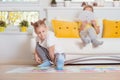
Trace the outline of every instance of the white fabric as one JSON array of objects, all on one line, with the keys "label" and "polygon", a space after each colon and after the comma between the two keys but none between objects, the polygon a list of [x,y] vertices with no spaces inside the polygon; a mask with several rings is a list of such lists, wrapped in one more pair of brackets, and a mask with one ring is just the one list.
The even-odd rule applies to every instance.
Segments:
[{"label": "white fabric", "polygon": [[76,18],[76,21],[83,21],[87,20],[89,22],[92,20],[96,20],[98,25],[100,26],[100,32],[97,36],[99,37],[97,38],[102,38],[103,26],[103,21],[102,23],[103,19],[101,19],[103,18],[99,19],[94,15],[94,13],[86,10],[85,11],[81,11],[78,18]]},{"label": "white fabric", "polygon": [[94,13],[90,11],[85,10],[81,12],[79,16],[79,20],[82,21],[86,21],[91,22],[91,20],[95,20],[95,18]]},{"label": "white fabric", "polygon": [[120,48],[119,50],[120,44],[119,46],[120,42],[120,38],[103,38],[99,39],[99,41],[103,41],[104,43],[101,45],[95,48],[93,48],[91,43],[87,45],[84,47],[83,47],[81,43],[82,43],[81,39],[79,38],[59,38],[58,40],[60,45],[61,43],[62,45],[62,46],[65,51],[66,55],[70,54],[73,55],[95,55],[93,54],[98,55],[106,55],[104,54],[111,55],[118,55],[116,54],[120,55]]},{"label": "white fabric", "polygon": [[58,43],[57,40],[57,39],[52,31],[48,31],[47,34],[47,36],[45,40],[41,42],[39,38],[37,37],[36,39],[37,43],[39,39],[39,45],[40,45],[45,48],[47,49],[52,46],[54,45],[55,47],[55,53],[63,53],[62,46],[61,48],[60,44],[56,44]]}]

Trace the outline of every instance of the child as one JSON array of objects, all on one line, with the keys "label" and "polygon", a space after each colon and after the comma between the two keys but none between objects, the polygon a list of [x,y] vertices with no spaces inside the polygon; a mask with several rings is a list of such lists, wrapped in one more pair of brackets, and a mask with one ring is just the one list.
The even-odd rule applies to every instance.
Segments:
[{"label": "child", "polygon": [[98,41],[97,38],[97,33],[98,35],[100,31],[99,27],[96,22],[95,17],[93,11],[94,13],[93,8],[93,7],[89,5],[87,5],[83,8],[83,12],[80,14],[79,19],[82,23],[82,25],[80,27],[80,33],[81,39],[83,43],[84,46],[89,43],[91,42],[94,48],[95,47],[96,47],[103,44],[103,42],[102,41]]},{"label": "child", "polygon": [[40,67],[48,67],[52,65],[52,63],[56,65],[56,69],[59,70],[63,70],[64,63],[64,59],[65,59],[63,51],[60,46],[60,45],[57,44],[57,39],[54,34],[53,32],[49,31],[48,32],[48,27],[46,26],[45,21],[47,19],[42,19],[44,20],[39,20],[33,23],[32,21],[31,24],[34,28],[35,33],[37,34],[36,41],[36,47],[34,55],[35,59],[36,62],[41,64],[37,66]]}]

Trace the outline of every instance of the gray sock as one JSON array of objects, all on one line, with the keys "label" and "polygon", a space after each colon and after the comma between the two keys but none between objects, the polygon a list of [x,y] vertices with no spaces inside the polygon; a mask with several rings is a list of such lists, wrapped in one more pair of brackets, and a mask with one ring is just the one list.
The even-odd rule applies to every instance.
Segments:
[{"label": "gray sock", "polygon": [[98,46],[103,44],[103,41],[94,40],[90,41],[92,42],[93,47],[98,47]]}]

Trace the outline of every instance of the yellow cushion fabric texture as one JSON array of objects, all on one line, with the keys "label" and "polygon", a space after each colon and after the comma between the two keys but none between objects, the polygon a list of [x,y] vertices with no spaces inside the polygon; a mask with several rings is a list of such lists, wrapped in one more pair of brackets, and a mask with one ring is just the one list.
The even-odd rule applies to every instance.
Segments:
[{"label": "yellow cushion fabric texture", "polygon": [[120,38],[120,21],[115,20],[117,21],[114,20],[110,20],[104,19],[103,22],[103,37],[106,38]]},{"label": "yellow cushion fabric texture", "polygon": [[61,38],[79,38],[79,34],[78,29],[81,23],[73,22],[68,21],[56,20],[52,20],[52,24],[56,37]]}]

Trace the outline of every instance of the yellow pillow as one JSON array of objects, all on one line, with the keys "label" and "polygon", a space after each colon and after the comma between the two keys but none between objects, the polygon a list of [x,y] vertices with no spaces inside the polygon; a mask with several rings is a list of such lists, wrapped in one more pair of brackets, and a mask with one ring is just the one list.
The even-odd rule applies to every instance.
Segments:
[{"label": "yellow pillow", "polygon": [[81,23],[78,24],[77,22],[64,21],[60,20],[52,20],[52,24],[56,37],[63,38],[79,38],[79,33],[78,29]]},{"label": "yellow pillow", "polygon": [[103,22],[103,37],[106,38],[120,38],[120,21],[110,20],[104,19]]}]

